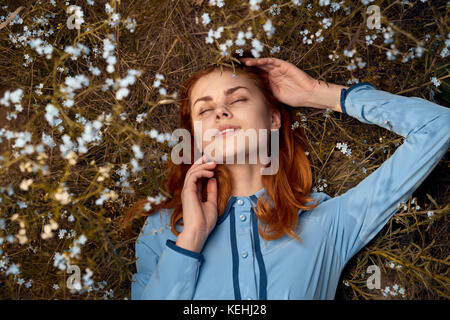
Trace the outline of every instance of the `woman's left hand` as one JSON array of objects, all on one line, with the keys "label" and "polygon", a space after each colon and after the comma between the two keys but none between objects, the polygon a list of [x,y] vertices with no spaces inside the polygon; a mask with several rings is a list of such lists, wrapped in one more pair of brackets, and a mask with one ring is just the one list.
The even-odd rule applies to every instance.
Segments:
[{"label": "woman's left hand", "polygon": [[274,96],[281,102],[294,107],[305,106],[309,106],[312,101],[314,92],[319,82],[298,68],[292,63],[276,58],[238,58],[248,66],[255,66],[264,70],[268,73],[270,85]]}]

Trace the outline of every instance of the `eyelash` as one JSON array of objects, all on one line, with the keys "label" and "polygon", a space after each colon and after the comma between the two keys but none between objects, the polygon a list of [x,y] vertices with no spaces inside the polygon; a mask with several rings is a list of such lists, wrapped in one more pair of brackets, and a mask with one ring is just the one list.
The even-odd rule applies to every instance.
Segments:
[{"label": "eyelash", "polygon": [[[245,98],[241,98],[243,99],[239,99],[231,103],[231,104],[235,104],[233,103],[241,101],[244,102],[248,100]],[[199,115],[202,115],[204,112],[212,110],[210,109],[206,109],[199,113]]]}]

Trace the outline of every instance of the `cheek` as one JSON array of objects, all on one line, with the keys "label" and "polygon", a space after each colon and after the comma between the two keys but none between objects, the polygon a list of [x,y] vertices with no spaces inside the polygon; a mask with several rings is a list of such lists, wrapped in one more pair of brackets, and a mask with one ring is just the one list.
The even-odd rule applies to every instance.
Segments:
[{"label": "cheek", "polygon": [[265,106],[261,101],[257,106],[253,106],[246,110],[245,114],[242,119],[243,119],[244,123],[248,123],[248,127],[251,128],[261,129],[266,128],[270,128],[270,117]]}]

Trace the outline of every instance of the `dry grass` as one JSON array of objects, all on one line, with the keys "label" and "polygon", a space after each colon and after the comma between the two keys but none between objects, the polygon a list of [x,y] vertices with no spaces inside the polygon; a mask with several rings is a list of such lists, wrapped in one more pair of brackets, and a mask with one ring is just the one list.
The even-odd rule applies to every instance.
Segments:
[{"label": "dry grass", "polygon": [[[236,38],[237,32],[251,26],[253,34],[265,47],[262,56],[271,56],[290,61],[315,78],[338,84],[350,85],[349,80],[367,81],[379,89],[402,95],[422,97],[442,105],[449,104],[448,61],[441,55],[449,33],[446,1],[412,1],[408,4],[378,0],[372,3],[381,7],[383,29],[390,24],[395,32],[393,42],[399,52],[395,60],[387,60],[386,51],[392,48],[383,41],[384,29],[371,46],[366,45],[365,36],[377,33],[366,28],[366,6],[360,1],[343,1],[336,13],[314,1],[309,9],[306,3],[298,7],[287,1],[262,1],[260,10],[252,12],[246,2],[227,0],[223,8],[210,6],[208,1],[97,1],[91,6],[85,0],[69,2],[82,7],[85,21],[80,30],[68,29],[65,1],[41,2],[8,0],[0,8],[0,16],[6,16],[20,6],[24,7],[19,15],[23,23],[7,24],[0,32],[0,99],[7,90],[23,89],[22,111],[9,121],[6,117],[15,107],[0,106],[0,130],[32,133],[31,145],[42,143],[42,133],[52,136],[56,147],[44,147],[45,159],[39,153],[21,154],[22,148],[14,147],[15,138],[2,137],[0,145],[0,219],[4,219],[5,229],[0,228],[1,247],[0,264],[0,299],[129,299],[131,274],[135,272],[134,239],[124,239],[117,229],[126,209],[139,198],[164,193],[160,186],[164,178],[162,157],[171,150],[166,141],[161,143],[144,132],[155,129],[162,134],[176,129],[178,106],[170,97],[195,70],[213,63],[225,63],[217,45],[204,43],[210,28],[225,27],[220,43]],[[448,234],[449,191],[448,158],[444,158],[413,196],[418,199],[404,211],[400,210],[370,244],[350,261],[343,273],[336,299],[448,299],[450,295],[448,267],[449,263]],[[306,116],[306,132],[312,147],[310,157],[317,186],[320,178],[326,179],[327,187],[322,190],[331,196],[341,194],[355,185],[392,155],[402,138],[382,128],[363,124],[345,115],[333,113],[327,117],[319,110],[302,107],[299,111]],[[62,135],[68,134],[73,142],[84,133],[85,125],[76,119],[81,116],[92,122],[102,114],[111,114],[110,124],[103,123],[101,140],[97,143],[86,143],[87,153],[80,153],[72,166],[61,154]],[[69,290],[65,284],[70,274],[54,265],[55,254],[70,250],[81,234],[88,238],[79,255],[67,258],[67,262],[80,267],[83,277],[88,267],[93,273],[91,287],[85,286],[82,291]],[[55,31],[47,36],[39,35],[54,47],[50,60],[28,45],[18,46],[11,41],[10,35],[24,34],[24,25],[30,30]],[[107,78],[124,78],[130,68],[142,71],[125,99],[117,100],[115,89],[101,90]],[[396,285],[404,288],[406,295],[384,296],[380,290],[367,290],[365,270],[372,264],[380,266],[382,274],[382,289]],[[89,86],[76,90],[72,107],[63,106],[64,97],[60,90],[66,77],[84,73],[89,79]],[[107,73],[102,40],[114,34],[116,63],[114,73]],[[314,33],[322,27],[320,23],[324,17],[332,18],[331,27],[322,30],[323,42],[303,43],[300,31],[306,29]],[[107,22],[112,15],[105,12],[105,2],[121,15],[121,20],[136,19],[135,32],[130,32],[123,23],[111,27]],[[74,60],[64,52],[65,46],[81,43],[90,48],[91,52]],[[143,170],[131,174],[132,145],[139,145],[146,157],[137,161]],[[47,103],[52,103],[59,111],[61,125],[51,126],[45,117]],[[67,186],[72,201],[64,205],[54,198],[57,186]],[[50,223],[52,218],[59,224],[52,238],[42,239],[43,224]],[[102,205],[94,204],[106,188],[115,191],[117,198]],[[410,48],[416,48],[421,40],[424,53],[403,63],[402,59]],[[162,85],[169,93],[165,98],[153,84],[157,73],[165,76]],[[336,142],[346,142],[353,152],[350,159],[335,148]],[[271,40],[266,36],[262,25],[270,18],[276,30]],[[129,188],[123,186],[118,170],[127,163]],[[22,245],[16,236],[11,244],[9,236],[19,235],[22,220],[28,241]],[[43,175],[41,170],[29,173],[23,166],[27,164],[47,167],[48,175]],[[346,67],[358,56],[367,66],[350,71]],[[99,181],[99,168],[112,163],[110,175]],[[47,25],[38,24],[35,18],[52,13]],[[271,15],[269,6],[276,2],[281,9],[280,15]],[[19,185],[25,179],[34,179],[28,191],[22,190]],[[19,275],[6,274],[13,262],[19,267]],[[207,11],[212,21],[205,27],[200,16]],[[96,76],[88,69],[91,63],[102,71]],[[351,59],[343,54],[344,49],[357,51]],[[391,262],[402,265],[402,269],[392,269],[385,265]],[[140,124],[135,117],[145,112],[147,116]],[[328,57],[334,50],[340,56],[334,61]],[[34,59],[24,67],[25,53]],[[441,81],[439,88],[433,85],[431,76]],[[57,233],[66,228],[67,233],[61,240]],[[271,48],[280,45],[280,52],[272,54]],[[42,94],[36,93],[36,86],[42,83]],[[435,213],[431,220],[426,213],[431,210]],[[244,48],[252,48],[249,40]],[[16,212],[20,220],[12,220]],[[67,237],[74,230],[75,236]]]}]

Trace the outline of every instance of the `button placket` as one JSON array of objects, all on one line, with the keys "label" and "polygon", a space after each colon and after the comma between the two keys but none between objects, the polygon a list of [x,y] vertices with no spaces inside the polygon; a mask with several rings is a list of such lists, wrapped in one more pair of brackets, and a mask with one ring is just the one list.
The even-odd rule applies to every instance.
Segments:
[{"label": "button placket", "polygon": [[250,202],[246,199],[238,199],[235,204],[235,221],[237,246],[239,261],[239,273],[240,291],[243,299],[257,295],[257,290],[256,277],[254,267],[254,254],[252,246],[252,235],[250,222],[248,214],[250,213]]},{"label": "button placket", "polygon": [[[238,199],[238,201],[236,201],[235,210],[236,215],[235,216],[236,221],[235,223],[237,232],[243,234],[248,234],[250,231],[250,222],[249,218],[250,210],[250,202],[247,200],[243,199]],[[243,201],[239,203],[239,200]],[[238,204],[241,203],[240,205]]]},{"label": "button placket", "polygon": [[251,239],[251,234],[249,229],[249,233],[245,234],[237,234],[238,239],[239,265],[239,277],[241,292],[243,299],[247,299],[244,297],[251,297],[257,295],[257,290],[256,277],[254,267],[254,258],[252,250]]}]

